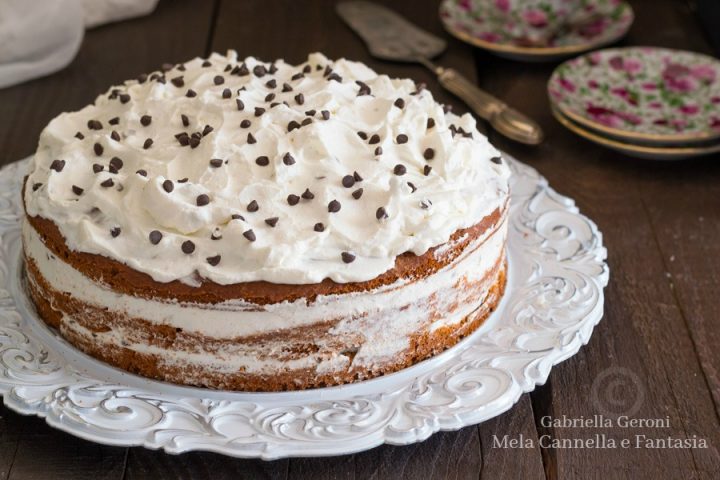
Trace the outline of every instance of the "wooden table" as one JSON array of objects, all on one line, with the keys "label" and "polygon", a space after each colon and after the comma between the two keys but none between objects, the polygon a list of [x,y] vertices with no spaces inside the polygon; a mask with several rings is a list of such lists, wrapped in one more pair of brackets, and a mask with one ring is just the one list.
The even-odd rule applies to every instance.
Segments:
[{"label": "wooden table", "polygon": [[[482,425],[436,434],[423,443],[403,447],[382,446],[360,454],[330,458],[300,458],[275,461],[239,460],[205,452],[173,456],[140,448],[122,448],[97,445],[54,430],[38,418],[21,416],[0,406],[0,479],[53,478],[324,478],[597,478],[720,478],[720,306],[720,156],[675,163],[641,162],[588,143],[564,129],[551,116],[544,86],[555,65],[518,63],[497,58],[454,40],[442,31],[435,1],[394,0],[393,7],[419,25],[448,39],[449,48],[438,63],[451,66],[476,79],[479,85],[538,119],[548,134],[544,145],[531,149],[506,141],[490,131],[490,139],[499,147],[538,169],[558,191],[574,198],[582,211],[598,223],[608,250],[612,278],[606,292],[606,313],[588,345],[571,359],[554,368],[547,383],[521,399],[512,410]],[[66,69],[49,77],[0,91],[0,164],[6,164],[33,154],[40,131],[57,113],[82,107],[111,85],[169,63],[231,48],[244,55],[300,62],[312,51],[364,61],[380,72],[425,81],[440,100],[454,103],[456,111],[465,111],[463,105],[449,97],[422,67],[381,63],[370,58],[360,40],[338,20],[329,1],[269,0],[166,0],[148,17],[90,30],[75,61]],[[622,44],[667,46],[712,53],[690,6],[682,0],[634,0],[637,21]],[[669,418],[665,428],[566,428],[548,425],[544,418],[589,418],[599,413],[597,395],[635,412],[635,419]],[[598,433],[618,441],[644,434],[649,438],[703,438],[710,444],[704,449],[566,449],[537,441],[591,439]],[[530,439],[532,448],[498,448],[492,438]]]}]

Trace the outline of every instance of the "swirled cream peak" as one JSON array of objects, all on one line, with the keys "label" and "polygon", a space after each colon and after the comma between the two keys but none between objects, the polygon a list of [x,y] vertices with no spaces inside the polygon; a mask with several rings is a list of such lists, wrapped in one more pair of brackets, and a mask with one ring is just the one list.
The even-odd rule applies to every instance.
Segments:
[{"label": "swirled cream peak", "polygon": [[509,170],[486,138],[477,132],[473,117],[445,113],[429,91],[417,87],[413,81],[379,75],[361,63],[344,60],[331,61],[317,52],[301,65],[262,62],[254,58],[239,59],[233,50],[226,55],[215,54],[132,80],[111,89],[82,110],[57,116],[42,132],[25,191],[27,214],[50,219],[58,226],[70,249],[108,256],[165,283],[177,279],[194,284],[202,277],[221,284],[261,280],[277,283],[314,283],[329,278],[337,282],[367,281],[392,268],[397,256],[408,251],[419,255],[447,241],[457,229],[469,227],[506,202]]}]

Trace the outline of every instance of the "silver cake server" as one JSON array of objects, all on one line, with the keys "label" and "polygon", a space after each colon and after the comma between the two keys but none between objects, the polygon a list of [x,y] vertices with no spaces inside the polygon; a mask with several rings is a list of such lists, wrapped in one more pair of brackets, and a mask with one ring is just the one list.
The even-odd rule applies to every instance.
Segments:
[{"label": "silver cake server", "polygon": [[533,120],[486,92],[480,89],[454,69],[441,67],[434,64],[429,60],[443,53],[447,45],[445,41],[417,27],[388,8],[368,1],[347,1],[337,5],[336,10],[339,15],[365,42],[372,56],[383,60],[420,63],[436,74],[441,85],[464,101],[475,113],[489,122],[496,131],[509,138],[525,144],[536,145],[543,141],[543,133],[541,127]]}]

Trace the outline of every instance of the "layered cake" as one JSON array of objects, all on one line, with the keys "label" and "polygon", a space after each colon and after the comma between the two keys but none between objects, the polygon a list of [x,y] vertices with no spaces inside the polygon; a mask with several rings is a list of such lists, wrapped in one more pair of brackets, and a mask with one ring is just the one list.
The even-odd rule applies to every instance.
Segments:
[{"label": "layered cake", "polygon": [[504,290],[509,168],[476,127],[473,117],[446,112],[429,91],[407,79],[390,79],[359,63],[312,54],[301,65],[238,58],[233,51],[171,66],[112,88],[81,111],[61,114],[44,129],[25,181],[23,240],[28,291],[42,319],[82,352],[129,372],[179,384],[245,391],[282,391],[343,384],[397,371],[445,350],[478,328],[498,304]]}]

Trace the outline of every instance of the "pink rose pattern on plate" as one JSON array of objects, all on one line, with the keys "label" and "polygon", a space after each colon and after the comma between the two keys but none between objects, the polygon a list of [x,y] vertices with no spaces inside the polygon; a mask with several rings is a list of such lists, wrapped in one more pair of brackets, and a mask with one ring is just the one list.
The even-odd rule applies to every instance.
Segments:
[{"label": "pink rose pattern on plate", "polygon": [[720,62],[711,57],[697,53],[650,47],[630,47],[592,52],[564,63],[555,70],[548,84],[548,90],[552,102],[562,113],[591,126],[604,127],[633,134],[673,138],[708,138],[720,135]]},{"label": "pink rose pattern on plate", "polygon": [[[482,41],[503,45],[527,48],[548,48],[606,44],[622,35],[626,32],[633,20],[633,14],[626,2],[618,0],[579,0],[567,3],[567,7],[561,3],[544,0],[527,0],[525,7],[519,8],[513,5],[513,0],[445,0],[440,9],[440,17],[450,31],[458,31]],[[576,21],[569,25],[563,25],[566,18],[572,18]]]}]

